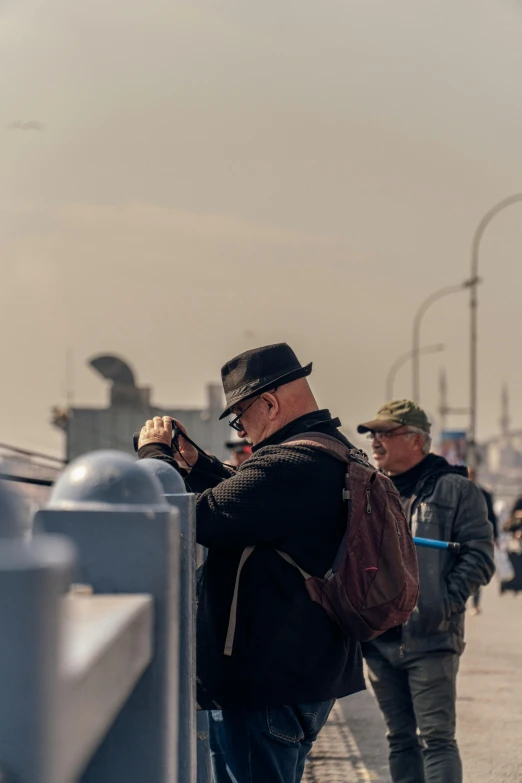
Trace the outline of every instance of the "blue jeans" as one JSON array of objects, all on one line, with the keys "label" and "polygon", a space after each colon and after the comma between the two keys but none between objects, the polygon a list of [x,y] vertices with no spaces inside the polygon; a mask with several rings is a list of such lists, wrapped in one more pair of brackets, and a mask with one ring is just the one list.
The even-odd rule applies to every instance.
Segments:
[{"label": "blue jeans", "polygon": [[320,731],[326,722],[335,701],[331,700],[325,702],[253,709],[229,709],[209,712],[209,731],[214,783],[301,783],[306,757]]}]

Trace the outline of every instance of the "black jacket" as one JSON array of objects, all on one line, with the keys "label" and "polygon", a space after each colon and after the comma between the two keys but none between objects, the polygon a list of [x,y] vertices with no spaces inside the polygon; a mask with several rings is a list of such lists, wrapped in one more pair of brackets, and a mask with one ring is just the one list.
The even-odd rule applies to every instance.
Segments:
[{"label": "black jacket", "polygon": [[466,478],[466,468],[451,466],[444,458],[430,455],[412,497],[409,512],[413,536],[460,543],[461,547],[458,556],[445,550],[417,547],[420,582],[420,591],[418,604],[407,623],[400,628],[395,636],[392,630],[365,647],[365,653],[371,654],[373,645],[379,647],[399,638],[404,653],[423,653],[433,651],[451,651],[461,654],[464,649],[464,615],[467,600],[476,589],[490,581],[494,572],[492,524],[488,520],[486,503],[481,489]]},{"label": "black jacket", "polygon": [[[330,455],[309,447],[279,445],[287,438],[311,430],[327,433],[348,444],[338,430],[340,422],[324,410],[297,419],[254,448],[252,456],[236,470],[202,454],[186,481],[197,494],[197,542],[208,548],[208,556],[200,574],[197,622],[197,647],[198,702],[202,708],[252,707],[315,702],[343,696],[364,689],[360,644],[347,639],[319,605],[309,598],[302,575],[275,552],[276,548],[289,554],[300,567],[313,575],[323,576],[332,565],[346,526],[346,510],[342,498],[344,466]],[[244,547],[257,546],[243,568],[240,581],[237,621],[232,657],[224,656],[225,639],[238,565]],[[141,448],[139,456],[173,460],[163,445],[151,445]]]}]

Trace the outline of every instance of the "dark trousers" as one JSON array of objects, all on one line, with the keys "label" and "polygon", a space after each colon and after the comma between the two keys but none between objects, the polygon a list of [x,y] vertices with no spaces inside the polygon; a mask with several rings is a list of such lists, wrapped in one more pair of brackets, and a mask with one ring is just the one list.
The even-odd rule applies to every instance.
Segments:
[{"label": "dark trousers", "polygon": [[209,712],[209,731],[212,762],[215,783],[300,783],[303,774],[306,757],[319,732],[324,725],[335,701],[276,707],[267,707],[254,710],[236,709]]},{"label": "dark trousers", "polygon": [[366,655],[370,680],[388,728],[390,772],[394,783],[462,783],[462,766],[455,737],[456,723],[456,678],[459,666],[459,655],[452,653],[430,653],[419,656],[405,656],[399,644],[390,643],[377,649],[374,644]]}]

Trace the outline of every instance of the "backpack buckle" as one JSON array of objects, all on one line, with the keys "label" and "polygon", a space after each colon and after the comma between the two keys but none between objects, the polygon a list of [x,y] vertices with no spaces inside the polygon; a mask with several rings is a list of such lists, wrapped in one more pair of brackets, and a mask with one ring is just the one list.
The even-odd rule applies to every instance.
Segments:
[{"label": "backpack buckle", "polygon": [[349,452],[349,459],[353,461],[366,467],[371,467],[369,463],[367,454],[360,449],[351,449]]},{"label": "backpack buckle", "polygon": [[351,499],[351,494],[350,490],[346,489],[343,489],[342,493],[343,501],[347,501]]}]

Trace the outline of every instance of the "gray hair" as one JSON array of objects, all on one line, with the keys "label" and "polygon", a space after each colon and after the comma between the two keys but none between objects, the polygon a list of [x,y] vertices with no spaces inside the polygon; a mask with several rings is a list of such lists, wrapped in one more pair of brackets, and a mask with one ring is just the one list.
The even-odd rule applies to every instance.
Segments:
[{"label": "gray hair", "polygon": [[416,434],[422,436],[423,442],[422,451],[424,456],[426,456],[430,453],[431,449],[432,441],[431,435],[424,430],[413,426],[408,426],[408,433]]}]

